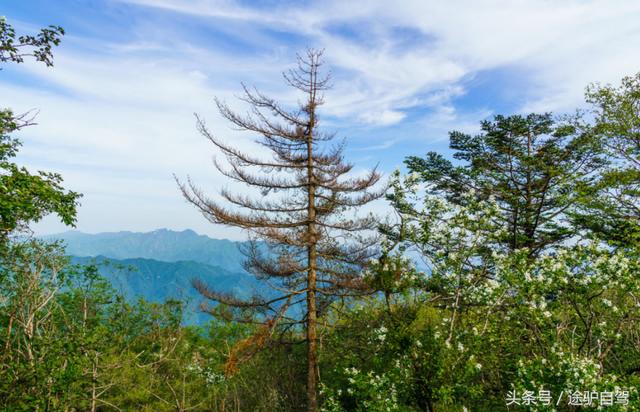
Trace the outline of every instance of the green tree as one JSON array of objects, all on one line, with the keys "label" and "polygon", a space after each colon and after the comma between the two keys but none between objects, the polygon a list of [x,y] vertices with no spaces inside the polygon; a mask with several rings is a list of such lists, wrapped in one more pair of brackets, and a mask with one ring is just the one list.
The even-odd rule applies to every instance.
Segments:
[{"label": "green tree", "polygon": [[62,186],[62,178],[59,174],[40,171],[33,173],[11,161],[16,156],[20,143],[17,139],[12,138],[8,135],[19,128],[11,111],[0,112],[0,241],[5,241],[11,232],[27,228],[30,223],[38,221],[45,216],[51,213],[57,214],[65,225],[74,225],[76,218],[76,208],[81,194],[65,190]]},{"label": "green tree", "polygon": [[[20,142],[9,134],[34,123],[29,113],[15,116],[10,109],[0,110],[0,307],[0,337],[3,350],[0,360],[0,399],[5,410],[59,410],[78,403],[83,391],[75,385],[82,385],[82,359],[78,356],[82,343],[74,333],[70,332],[71,324],[66,322],[65,313],[58,300],[60,291],[66,287],[70,268],[62,248],[56,243],[47,243],[31,239],[16,241],[10,240],[10,235],[28,228],[29,224],[38,220],[50,213],[57,213],[63,222],[69,225],[75,222],[77,202],[80,194],[62,189],[60,176],[54,173],[38,172],[34,174],[12,162],[20,146]],[[36,36],[16,36],[14,29],[2,18],[0,22],[0,63],[22,63],[26,57],[32,57],[48,66],[52,66],[52,47],[57,46],[64,31],[58,27],[45,28]]]},{"label": "green tree", "polygon": [[61,290],[68,286],[73,269],[68,266],[68,260],[59,244],[30,240],[22,243],[11,242],[8,246],[8,254],[12,259],[4,259],[0,267],[0,343],[3,349],[0,358],[0,404],[4,410],[60,410],[67,406],[76,404],[82,396],[82,364],[80,335],[73,332],[74,326],[66,317],[66,313],[58,300]]},{"label": "green tree", "polygon": [[[33,173],[11,161],[17,154],[21,143],[18,139],[11,137],[11,133],[33,124],[33,117],[28,114],[16,115],[9,109],[0,110],[0,241],[4,244],[11,232],[27,228],[29,223],[38,221],[50,213],[56,213],[66,225],[73,225],[76,217],[76,209],[80,195],[72,191],[67,191],[61,186],[62,178],[59,174],[41,171]],[[62,28],[55,26],[43,29],[37,36],[26,35],[16,38],[15,30],[2,18],[0,22],[0,63],[22,63],[25,57],[31,56],[49,66],[53,66],[52,47],[60,44],[60,37],[65,33]]]},{"label": "green tree", "polygon": [[526,248],[534,255],[552,245],[557,244],[576,233],[568,218],[568,213],[574,209],[579,198],[577,188],[588,185],[594,177],[594,173],[602,166],[597,142],[591,135],[588,129],[581,126],[578,119],[563,121],[554,120],[551,114],[531,114],[526,116],[499,116],[481,123],[482,133],[474,136],[456,131],[450,133],[450,147],[454,152],[455,163],[432,151],[424,158],[412,156],[407,158],[405,162],[410,172],[418,173],[430,193],[441,194],[454,204],[463,205],[466,193],[472,193],[477,199],[495,199],[502,212],[497,216],[499,226],[508,229],[500,244],[511,250]]},{"label": "green tree", "polygon": [[586,101],[592,105],[595,115],[594,134],[599,138],[610,160],[610,165],[596,182],[585,192],[583,213],[578,215],[577,222],[617,247],[640,247],[640,72],[634,76],[623,77],[620,86],[593,84],[587,88]]}]

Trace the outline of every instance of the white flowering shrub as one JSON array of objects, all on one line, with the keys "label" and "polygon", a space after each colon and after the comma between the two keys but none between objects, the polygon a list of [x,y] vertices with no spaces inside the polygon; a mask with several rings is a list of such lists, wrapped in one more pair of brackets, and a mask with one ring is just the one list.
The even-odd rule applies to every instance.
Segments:
[{"label": "white flowering shrub", "polygon": [[226,376],[222,373],[215,370],[219,368],[215,368],[211,365],[201,366],[199,362],[195,361],[186,366],[186,370],[191,373],[195,375],[199,378],[203,379],[206,384],[212,386],[224,382]]},{"label": "white flowering shrub", "polygon": [[[402,179],[396,173],[390,196],[401,218],[398,224],[383,227],[387,240],[382,258],[372,263],[366,275],[371,284],[383,293],[344,315],[340,306],[341,322],[325,342],[332,353],[331,360],[325,360],[324,394],[328,410],[405,410],[490,411],[506,409],[508,392],[549,393],[555,402],[510,406],[514,410],[571,410],[568,394],[628,391],[628,403],[611,405],[607,410],[640,410],[637,389],[640,385],[640,263],[634,250],[612,250],[595,243],[561,245],[534,255],[527,249],[511,250],[504,247],[504,231],[496,217],[499,211],[493,200],[477,201],[471,193],[464,206],[452,205],[440,197],[426,194],[412,175]],[[418,252],[428,268],[427,273],[420,273],[404,254],[408,249]],[[557,397],[562,394],[566,397],[556,405]],[[595,403],[580,408],[598,408]]]},{"label": "white flowering shrub", "polygon": [[[553,411],[573,406],[580,406],[582,410],[633,411],[639,410],[637,381],[633,382],[628,380],[622,382],[617,375],[604,373],[601,364],[597,359],[585,358],[571,353],[555,350],[550,357],[540,357],[518,361],[517,377],[513,385],[514,393],[538,395],[538,399],[527,406],[527,410],[538,411]],[[539,394],[546,392],[550,397],[545,401],[540,401]],[[608,392],[609,402],[604,398]],[[625,399],[619,399],[624,393]]]},{"label": "white flowering shrub", "polygon": [[[348,397],[355,406],[355,410],[377,412],[384,412],[388,411],[393,412],[405,410],[398,403],[397,389],[396,386],[399,381],[398,377],[392,372],[379,375],[371,371],[365,373],[354,367],[349,368],[345,368],[342,372],[346,379],[347,383],[344,389],[341,388],[332,393],[324,386],[322,394],[326,396],[327,400],[324,404],[323,411],[332,412],[342,411],[344,410],[339,398],[344,397]],[[395,372],[401,372],[396,369]]]},{"label": "white flowering shrub", "polygon": [[325,410],[378,410],[402,411],[425,410],[436,399],[443,405],[455,408],[455,399],[480,396],[479,384],[485,367],[478,340],[470,339],[473,334],[457,334],[447,342],[449,329],[440,312],[432,307],[408,305],[403,308],[397,307],[391,316],[385,303],[373,300],[363,309],[352,311],[349,327],[335,332],[326,343],[330,348],[341,347],[340,352],[332,351],[331,364],[325,366],[324,383]]}]

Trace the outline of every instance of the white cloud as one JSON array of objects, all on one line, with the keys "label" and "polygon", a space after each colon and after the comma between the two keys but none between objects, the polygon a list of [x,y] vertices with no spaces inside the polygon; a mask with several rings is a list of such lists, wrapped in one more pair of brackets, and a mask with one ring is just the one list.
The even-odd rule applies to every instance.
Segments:
[{"label": "white cloud", "polygon": [[386,109],[379,112],[370,112],[364,113],[357,118],[361,120],[366,123],[374,125],[379,125],[381,126],[394,124],[399,122],[405,118],[405,114],[399,111],[395,111]]}]

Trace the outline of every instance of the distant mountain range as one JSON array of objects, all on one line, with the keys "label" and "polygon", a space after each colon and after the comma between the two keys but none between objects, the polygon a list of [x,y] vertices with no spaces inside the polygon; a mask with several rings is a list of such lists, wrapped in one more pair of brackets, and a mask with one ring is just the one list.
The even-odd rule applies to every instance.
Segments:
[{"label": "distant mountain range", "polygon": [[114,288],[128,299],[134,301],[141,297],[149,301],[160,302],[170,298],[177,298],[186,301],[185,324],[200,324],[208,319],[208,315],[198,312],[198,306],[203,299],[191,284],[192,279],[199,278],[218,290],[232,292],[241,297],[248,297],[266,287],[245,271],[242,266],[244,256],[240,250],[242,243],[228,240],[213,239],[190,230],[178,232],[164,229],[154,231],[146,233],[124,232],[89,234],[74,231],[43,237],[48,240],[58,239],[64,241],[67,253],[72,256],[72,262],[82,264],[95,263],[99,264],[101,275],[111,282]]},{"label": "distant mountain range", "polygon": [[60,239],[66,243],[68,254],[74,256],[103,256],[115,259],[144,258],[167,262],[192,261],[221,267],[230,271],[243,271],[242,263],[245,257],[238,248],[244,242],[237,242],[221,239],[214,239],[204,235],[199,235],[192,230],[176,231],[161,229],[150,232],[142,233],[125,231],[93,234],[71,231],[54,235],[46,236],[45,239]]}]

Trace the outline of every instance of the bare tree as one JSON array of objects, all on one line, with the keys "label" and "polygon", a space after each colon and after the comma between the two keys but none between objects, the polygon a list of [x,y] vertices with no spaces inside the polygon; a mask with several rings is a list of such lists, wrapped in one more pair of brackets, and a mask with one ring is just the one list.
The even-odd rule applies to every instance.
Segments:
[{"label": "bare tree", "polygon": [[[198,130],[218,148],[227,159],[227,166],[215,161],[216,168],[231,180],[261,191],[262,197],[257,199],[222,189],[220,195],[230,205],[224,205],[208,197],[190,180],[178,183],[185,198],[202,212],[211,223],[241,228],[249,232],[252,242],[247,251],[246,269],[272,287],[274,293],[254,296],[248,300],[214,290],[198,279],[193,283],[204,297],[234,309],[235,319],[248,322],[257,318],[244,316],[248,310],[259,310],[262,325],[254,338],[244,342],[234,353],[249,356],[274,334],[275,329],[290,330],[298,325],[305,326],[307,350],[307,394],[309,411],[317,411],[318,351],[317,321],[334,299],[370,293],[361,276],[361,268],[373,256],[375,239],[370,234],[376,223],[374,216],[360,217],[354,210],[380,197],[385,189],[376,187],[381,175],[374,169],[356,178],[350,173],[354,165],[344,162],[343,155],[344,143],[328,145],[335,135],[320,132],[317,108],[323,103],[323,92],[329,88],[330,77],[321,75],[322,51],[308,49],[306,54],[298,57],[298,67],[283,74],[286,84],[302,92],[304,97],[295,110],[290,110],[256,90],[243,85],[242,100],[250,105],[252,111],[245,116],[234,112],[225,103],[215,99],[220,113],[240,130],[254,132],[259,136],[255,141],[270,152],[271,158],[266,160],[237,149],[210,133],[202,119],[196,115]],[[220,314],[220,307],[204,306],[214,314]],[[292,307],[303,308],[301,316],[293,315]],[[347,217],[346,212],[353,212],[352,217]]]}]

